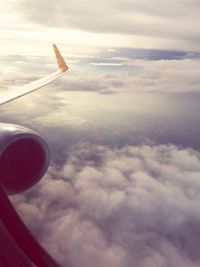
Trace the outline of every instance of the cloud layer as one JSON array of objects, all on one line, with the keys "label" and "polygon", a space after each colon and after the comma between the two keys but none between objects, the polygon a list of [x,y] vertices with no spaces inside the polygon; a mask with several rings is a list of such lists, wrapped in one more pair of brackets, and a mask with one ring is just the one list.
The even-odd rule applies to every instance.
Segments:
[{"label": "cloud layer", "polygon": [[[180,0],[172,1],[156,0],[152,3],[146,0],[125,1],[115,0],[97,2],[89,0],[68,2],[64,0],[50,1],[9,0],[0,2],[1,24],[1,91],[13,86],[19,86],[55,70],[47,48],[53,40],[62,44],[63,54],[70,66],[70,72],[62,79],[40,91],[1,108],[1,121],[21,123],[35,129],[47,136],[54,153],[59,155],[54,161],[45,178],[31,191],[19,196],[15,196],[13,200],[19,212],[42,244],[65,266],[100,267],[177,267],[198,267],[200,263],[199,245],[200,241],[199,229],[200,225],[200,184],[199,180],[200,156],[198,152],[191,149],[182,149],[174,145],[140,146],[125,146],[120,149],[82,143],[73,148],[72,144],[86,140],[101,143],[102,136],[109,132],[108,144],[122,130],[122,144],[127,143],[126,129],[133,129],[137,132],[136,114],[142,110],[146,116],[147,136],[161,135],[169,125],[164,119],[162,105],[167,111],[166,93],[200,92],[200,70],[199,54],[190,54],[190,51],[199,51],[199,0]],[[184,106],[174,103],[170,119],[180,116],[181,124],[174,122],[172,134],[177,143],[181,143],[179,133],[189,140],[187,144],[192,145],[194,136],[199,135],[198,122],[198,96],[194,106],[194,98]],[[100,109],[95,113],[93,98],[82,99],[81,106],[78,100],[83,94],[69,97],[70,91],[99,93]],[[163,102],[158,105],[148,99],[155,93],[164,93]],[[155,126],[149,118],[150,110],[155,118],[159,114],[163,121],[160,128]],[[136,93],[147,93],[146,103],[142,99],[131,103]],[[110,121],[106,121],[99,113],[110,114]],[[127,117],[133,105],[136,111],[132,117]],[[117,124],[127,120],[128,124],[119,124],[117,128],[113,127],[115,118]],[[117,116],[122,107],[123,113],[119,122]],[[140,135],[130,131],[133,140]],[[131,93],[130,102],[121,100],[129,97]],[[156,48],[147,51],[141,48]],[[138,128],[143,127],[139,119]],[[188,127],[178,129],[183,124]],[[133,46],[141,49],[132,50]],[[147,105],[154,106],[155,110],[151,108]],[[193,113],[188,112],[192,107]],[[115,145],[122,146],[116,141]]]},{"label": "cloud layer", "polygon": [[[65,77],[64,81],[66,81],[64,88],[69,90],[92,91],[103,93],[115,93],[127,91],[134,93],[143,92],[162,92],[166,93],[177,92],[199,92],[200,88],[199,86],[200,82],[199,74],[200,60],[184,59],[182,60],[152,60],[148,61],[142,60],[129,60],[126,62],[121,63],[120,72],[117,71],[117,67],[112,68],[111,72],[105,71],[100,74],[84,76],[85,77],[70,77],[72,78]],[[98,68],[103,70],[100,63]],[[123,72],[123,68],[126,70]]]},{"label": "cloud layer", "polygon": [[[199,73],[200,65],[199,54],[195,60],[195,54],[191,54],[191,59],[189,54],[177,55],[173,52],[168,51],[168,55],[163,52],[154,50],[149,54],[143,50],[138,51],[126,50],[118,51],[107,54],[103,52],[97,57],[85,58],[80,59],[76,62],[69,63],[70,69],[68,73],[60,80],[53,84],[48,86],[48,88],[53,87],[47,91],[50,95],[56,85],[57,95],[63,91],[63,98],[67,91],[90,91],[105,94],[110,94],[124,92],[134,93],[155,92],[163,93],[180,92],[199,92],[200,77]],[[45,57],[31,57],[31,59],[16,56],[16,59],[10,67],[10,57],[2,59],[2,76],[0,85],[2,92],[7,87],[20,86],[54,71],[56,68],[56,63]],[[157,55],[158,59],[145,60],[149,57],[155,58]],[[179,59],[172,59],[177,56],[183,57]],[[161,58],[167,56],[170,60]]]},{"label": "cloud layer", "polygon": [[[186,39],[199,33],[198,27],[193,23],[199,21],[199,16],[198,11],[199,3],[196,1],[170,1],[166,2],[162,0],[157,0],[152,4],[145,0],[143,1],[136,0],[136,1],[123,0],[113,1],[102,1],[100,5],[97,5],[96,2],[90,0],[69,2],[63,0],[59,0],[56,6],[54,1],[47,2],[46,0],[33,2],[31,1],[25,1],[17,1],[15,8],[19,10],[24,17],[31,21],[45,25],[57,27],[65,27],[80,28],[87,31],[101,32],[105,32],[142,35],[161,36],[166,38],[177,37]],[[192,24],[194,27],[190,28]],[[22,10],[21,7],[25,8]]]},{"label": "cloud layer", "polygon": [[65,266],[89,266],[146,267],[155,266],[164,267],[171,266],[196,267],[200,265],[199,247],[200,237],[199,233],[200,221],[200,183],[199,179],[200,163],[200,154],[192,149],[182,149],[172,145],[146,146],[127,146],[120,149],[113,149],[105,147],[86,144],[81,144],[69,151],[64,166],[51,167],[45,178],[31,191],[22,196],[17,196],[13,199],[18,210],[26,222],[44,246]]},{"label": "cloud layer", "polygon": [[[37,46],[37,41],[50,42],[53,37],[69,46],[73,38],[73,44],[78,44],[80,49],[83,45],[96,47],[104,45],[111,47],[115,47],[122,43],[129,47],[159,48],[184,50],[191,51],[189,50],[199,51],[199,2],[195,0],[180,0],[172,1],[156,0],[152,3],[146,0],[137,0],[133,1],[127,0],[119,0],[101,1],[100,5],[93,1],[89,0],[68,2],[64,0],[58,0],[57,2],[44,0],[40,1],[16,0],[14,3],[10,0],[0,4],[1,9],[2,25],[4,29],[2,33],[8,43],[15,40],[22,45],[20,36],[24,36],[23,41],[28,45],[27,39]],[[70,30],[77,31],[82,31],[77,34],[71,34]],[[10,34],[14,35],[11,39]],[[53,29],[57,29],[56,33]],[[124,43],[121,39],[125,39]]]}]

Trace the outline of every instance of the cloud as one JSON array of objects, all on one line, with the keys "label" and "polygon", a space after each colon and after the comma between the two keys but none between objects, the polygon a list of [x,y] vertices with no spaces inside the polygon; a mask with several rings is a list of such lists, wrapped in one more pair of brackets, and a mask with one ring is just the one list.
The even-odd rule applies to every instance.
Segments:
[{"label": "cloud", "polygon": [[[148,34],[148,30],[152,34],[158,31],[162,36],[161,28],[163,27],[164,35],[168,33],[173,35],[174,29],[177,33],[181,22],[183,22],[185,18],[189,22],[194,22],[195,19],[198,20],[198,11],[197,13],[198,4],[196,1],[190,2],[170,1],[167,3],[164,1],[156,0],[153,4],[146,1],[111,1],[108,2],[102,1],[101,5],[97,7],[96,3],[90,0],[86,0],[81,2],[73,1],[75,2],[67,2],[63,0],[59,0],[56,6],[53,1],[47,2],[46,0],[33,2],[29,1],[23,1],[23,0],[16,3],[15,8],[21,8],[22,5],[27,12],[20,11],[26,17],[34,22],[57,27],[70,27],[81,28],[85,30],[93,31],[114,32],[144,34],[142,33]],[[173,23],[175,18],[177,24],[172,28],[166,28]],[[189,28],[186,22],[185,25],[186,35]],[[187,16],[193,14],[191,21]],[[192,31],[198,30],[195,26]],[[178,34],[182,35],[183,31]]]},{"label": "cloud", "polygon": [[92,50],[101,47],[105,47],[109,48],[126,46],[130,48],[135,47],[139,48],[176,49],[182,51],[199,51],[199,17],[198,13],[199,3],[196,1],[170,1],[156,0],[153,4],[146,1],[124,1],[120,0],[114,1],[102,1],[100,5],[96,5],[96,2],[90,0],[67,2],[63,0],[58,0],[58,2],[42,0],[43,1],[27,1],[21,0],[11,1],[9,0],[0,4],[1,22],[2,27],[1,32],[2,39],[1,46],[1,51],[5,54],[9,54],[15,51],[20,54],[24,54],[25,52],[43,55],[47,53],[46,46],[51,44],[53,40],[62,44],[64,44],[69,53],[80,54],[87,50],[87,53],[92,54]]},{"label": "cloud", "polygon": [[[96,5],[96,2],[90,0],[67,2],[69,1],[60,0],[56,3],[53,1],[29,1],[19,0],[14,3],[10,3],[9,12],[15,14],[17,20],[24,24],[26,22],[44,27],[55,28],[62,28],[66,30],[71,29],[79,29],[86,32],[126,35],[132,36],[147,37],[147,39],[140,39],[140,45],[144,46],[144,41],[148,43],[147,46],[152,42],[156,41],[156,48],[160,44],[171,47],[175,46],[181,48],[185,47],[189,48],[198,49],[199,37],[199,29],[197,25],[199,24],[199,16],[198,11],[199,5],[198,1],[171,1],[157,0],[150,4],[147,0],[141,1],[124,1],[120,0],[116,1],[102,1],[100,5]],[[132,38],[132,42],[128,42],[130,48],[134,42]]]},{"label": "cloud", "polygon": [[172,145],[144,146],[126,146],[119,149],[81,143],[68,153],[64,165],[50,168],[45,178],[32,190],[20,196],[15,196],[13,200],[19,212],[40,241],[63,265],[90,267],[95,266],[110,266],[125,267],[174,266],[196,267],[200,265],[199,247],[200,237],[199,233],[200,221],[200,183],[199,179],[200,163],[200,157],[199,152],[189,149],[182,149]]},{"label": "cloud", "polygon": [[95,65],[95,72],[92,68],[93,75],[81,75],[81,73],[77,76],[66,76],[61,80],[57,84],[60,90],[67,91],[90,91],[106,94],[113,94],[126,92],[133,93],[156,92],[160,93],[195,92],[199,92],[199,88],[200,80],[199,75],[200,61],[196,59],[168,60],[135,60],[127,59],[127,61],[122,63],[121,69],[113,69],[109,70],[100,65]]},{"label": "cloud", "polygon": [[[170,51],[118,49],[114,52],[108,52],[101,50],[96,58],[92,57],[82,58],[77,62],[69,63],[70,69],[68,73],[61,79],[52,85],[48,85],[49,88],[47,98],[51,98],[54,93],[55,96],[54,88],[56,85],[56,98],[60,98],[60,105],[65,98],[66,93],[70,91],[84,91],[97,92],[103,94],[114,94],[128,91],[132,93],[157,92],[171,93],[172,92],[199,92],[200,77],[199,74],[200,65],[199,54],[178,53],[174,51]],[[0,84],[2,92],[6,87],[16,87],[34,80],[54,71],[56,68],[56,63],[51,58],[43,57],[20,57],[16,55],[12,67],[10,64],[10,57],[2,57],[2,75]],[[43,88],[42,94],[45,94]],[[40,90],[36,93],[40,94]],[[72,59],[69,56],[69,61]]]}]

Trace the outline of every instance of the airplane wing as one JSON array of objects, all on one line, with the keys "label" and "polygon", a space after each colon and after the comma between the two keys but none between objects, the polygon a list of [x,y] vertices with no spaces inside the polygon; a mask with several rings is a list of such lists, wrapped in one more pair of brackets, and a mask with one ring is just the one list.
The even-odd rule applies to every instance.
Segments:
[{"label": "airplane wing", "polygon": [[17,89],[11,90],[8,92],[2,92],[0,95],[0,105],[10,102],[40,88],[48,84],[62,76],[68,69],[68,67],[65,62],[56,45],[54,43],[53,45],[54,50],[57,60],[59,69],[55,72],[47,76],[42,78],[23,86],[22,87]]}]

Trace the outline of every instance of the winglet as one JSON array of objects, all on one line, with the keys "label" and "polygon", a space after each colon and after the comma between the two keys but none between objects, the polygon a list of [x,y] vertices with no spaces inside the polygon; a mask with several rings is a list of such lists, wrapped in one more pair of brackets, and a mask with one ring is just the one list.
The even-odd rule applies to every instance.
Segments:
[{"label": "winglet", "polygon": [[62,72],[66,72],[68,69],[68,67],[63,58],[56,45],[54,43],[53,45],[54,51],[56,56],[59,68]]}]

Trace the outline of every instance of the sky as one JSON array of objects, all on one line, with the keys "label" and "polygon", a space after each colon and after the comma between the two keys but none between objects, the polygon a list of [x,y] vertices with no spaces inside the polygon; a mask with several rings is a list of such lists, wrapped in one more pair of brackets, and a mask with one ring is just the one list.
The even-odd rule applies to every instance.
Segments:
[{"label": "sky", "polygon": [[60,79],[36,92],[1,107],[0,118],[1,122],[13,123],[25,126],[38,132],[49,144],[51,155],[51,163],[47,174],[34,188],[20,195],[12,196],[13,203],[21,216],[38,240],[56,259],[64,267],[108,267],[177,267],[196,267],[200,265],[199,245],[200,239],[199,229],[200,225],[200,139],[199,108],[200,94],[200,57],[199,0],[156,0],[152,2],[145,0],[112,0],[99,2],[90,0],[58,1],[2,0],[0,4],[0,92],[11,90],[55,71],[57,67],[52,47],[53,42],[57,44],[69,67],[68,73]]}]

